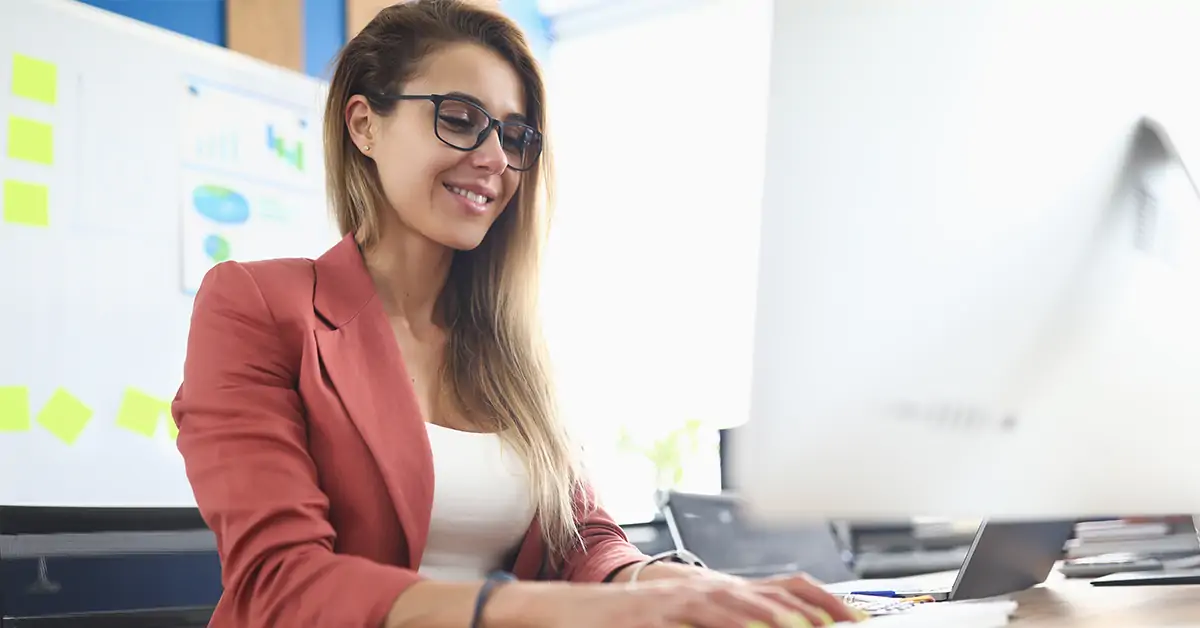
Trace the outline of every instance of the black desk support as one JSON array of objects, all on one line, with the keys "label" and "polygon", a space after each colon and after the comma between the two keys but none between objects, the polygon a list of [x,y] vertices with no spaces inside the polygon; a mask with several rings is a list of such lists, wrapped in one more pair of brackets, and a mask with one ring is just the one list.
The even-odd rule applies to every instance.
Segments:
[{"label": "black desk support", "polygon": [[197,608],[195,609],[164,609],[149,611],[116,612],[15,619],[0,619],[0,628],[203,628],[207,626],[212,614],[212,608]]},{"label": "black desk support", "polygon": [[205,529],[206,525],[196,508],[84,508],[62,507],[25,507],[0,505],[0,534],[49,534],[115,532],[178,531]]},{"label": "black desk support", "polygon": [[[214,542],[196,508],[52,508],[0,506],[0,628],[195,628],[206,626],[220,592],[220,577]],[[29,583],[47,585],[39,589]]]}]

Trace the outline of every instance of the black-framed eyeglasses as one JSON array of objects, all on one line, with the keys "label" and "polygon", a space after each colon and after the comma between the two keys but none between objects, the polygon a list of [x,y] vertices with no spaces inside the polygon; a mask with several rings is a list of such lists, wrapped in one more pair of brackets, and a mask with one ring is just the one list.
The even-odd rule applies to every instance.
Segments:
[{"label": "black-framed eyeglasses", "polygon": [[464,97],[453,95],[428,94],[424,95],[384,95],[383,98],[397,101],[410,100],[426,100],[435,104],[434,119],[434,131],[437,138],[450,147],[463,151],[472,151],[480,147],[487,139],[490,133],[495,130],[508,160],[508,167],[518,171],[527,171],[534,167],[542,149],[542,135],[538,130],[523,122],[501,121],[490,115],[482,106]]}]

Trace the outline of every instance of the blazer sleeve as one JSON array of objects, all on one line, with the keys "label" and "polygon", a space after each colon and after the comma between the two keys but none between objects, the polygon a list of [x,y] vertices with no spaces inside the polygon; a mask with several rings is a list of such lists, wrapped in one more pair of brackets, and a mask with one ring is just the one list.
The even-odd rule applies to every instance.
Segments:
[{"label": "blazer sleeve", "polygon": [[299,347],[288,344],[248,268],[227,261],[209,271],[195,297],[182,384],[171,409],[179,428],[177,441],[200,512],[216,536],[222,568],[223,600],[240,628],[274,628],[283,626],[380,627],[396,598],[420,577],[413,571],[333,552],[335,532],[328,520],[329,500],[319,487],[315,466],[307,450],[304,410],[296,388]]},{"label": "blazer sleeve", "polygon": [[607,581],[618,570],[648,558],[630,542],[622,529],[604,509],[595,503],[594,492],[590,486],[585,486],[576,501],[577,509],[580,513],[580,532],[582,543],[564,557],[562,579],[569,581],[595,583]]}]

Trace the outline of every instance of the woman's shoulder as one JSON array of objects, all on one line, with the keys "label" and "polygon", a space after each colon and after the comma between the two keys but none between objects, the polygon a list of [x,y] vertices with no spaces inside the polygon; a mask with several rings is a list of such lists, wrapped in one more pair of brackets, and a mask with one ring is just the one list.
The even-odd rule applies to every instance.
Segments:
[{"label": "woman's shoulder", "polygon": [[239,263],[253,279],[265,296],[269,293],[273,296],[279,296],[290,299],[295,295],[308,295],[311,307],[311,297],[315,283],[315,261],[307,258],[278,258]]},{"label": "woman's shoulder", "polygon": [[197,294],[197,306],[206,301],[217,301],[243,309],[254,310],[267,314],[277,323],[297,324],[313,318],[313,296],[315,284],[314,260],[305,258],[280,258],[256,261],[226,261],[215,266],[208,272]]}]

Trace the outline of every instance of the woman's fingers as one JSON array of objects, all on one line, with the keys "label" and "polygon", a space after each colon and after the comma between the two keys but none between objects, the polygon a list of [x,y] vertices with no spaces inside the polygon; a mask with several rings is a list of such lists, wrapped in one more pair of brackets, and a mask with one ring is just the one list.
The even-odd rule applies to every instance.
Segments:
[{"label": "woman's fingers", "polygon": [[809,578],[803,575],[795,575],[769,579],[763,583],[781,588],[811,607],[827,613],[834,623],[846,621],[861,621],[867,618],[866,614],[846,605],[836,596],[826,591]]},{"label": "woman's fingers", "polygon": [[809,628],[865,619],[864,613],[848,607],[838,598],[828,593],[807,578],[801,576],[769,579],[764,581],[703,579],[686,581],[663,581],[637,589],[649,606],[642,607],[653,623],[662,621],[670,627],[707,628]]},{"label": "woman's fingers", "polygon": [[679,624],[683,628],[776,628],[767,623],[765,627],[755,626],[753,618],[749,618],[739,609],[739,605],[731,603],[732,599],[728,592],[720,589],[697,590],[683,598],[669,618],[672,625]]},{"label": "woman's fingers", "polygon": [[803,617],[807,624],[813,626],[827,626],[836,623],[829,612],[821,608],[810,605],[781,587],[774,585],[764,585],[762,595],[771,599],[782,606]]},{"label": "woman's fingers", "polygon": [[670,618],[672,627],[677,623],[692,628],[808,628],[829,624],[823,620],[821,611],[805,613],[803,604],[792,598],[791,602],[782,601],[790,595],[779,589],[779,600],[762,588],[751,583],[738,584],[707,588],[678,605]]},{"label": "woman's fingers", "polygon": [[[810,619],[797,606],[785,603],[779,599],[775,599],[765,591],[757,587],[739,586],[721,590],[717,593],[720,603],[740,614],[743,620],[743,626],[751,628],[809,628],[813,625]],[[786,592],[781,592],[786,596]]]}]

